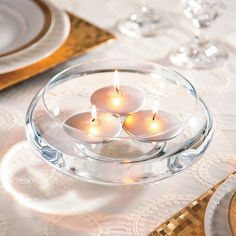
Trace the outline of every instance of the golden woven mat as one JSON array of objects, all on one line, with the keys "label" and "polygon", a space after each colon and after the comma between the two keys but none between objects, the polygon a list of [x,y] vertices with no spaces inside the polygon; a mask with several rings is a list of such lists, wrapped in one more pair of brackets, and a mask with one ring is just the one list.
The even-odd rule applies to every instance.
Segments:
[{"label": "golden woven mat", "polygon": [[110,39],[114,39],[113,35],[73,15],[69,14],[71,25],[71,30],[68,38],[64,44],[58,50],[48,57],[34,64],[18,70],[4,74],[0,74],[0,90],[1,90],[15,84],[30,78],[45,71],[74,57],[84,53],[90,49]]},{"label": "golden woven mat", "polygon": [[204,216],[207,205],[211,197],[215,191],[226,179],[232,175],[232,174],[228,176],[228,177],[221,181],[198,198],[196,199],[192,202],[186,207],[181,210],[172,217],[162,224],[152,232],[147,236],[203,236],[205,235],[204,230]]}]

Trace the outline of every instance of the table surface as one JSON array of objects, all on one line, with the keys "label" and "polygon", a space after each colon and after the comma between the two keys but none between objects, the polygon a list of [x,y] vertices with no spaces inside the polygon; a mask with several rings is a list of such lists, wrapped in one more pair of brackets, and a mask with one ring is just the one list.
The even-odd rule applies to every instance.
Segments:
[{"label": "table surface", "polygon": [[[0,93],[0,172],[1,176],[0,191],[0,236],[32,235],[69,236],[75,235],[88,236],[108,235],[121,236],[140,236],[145,235],[230,173],[236,170],[236,66],[236,4],[231,0],[227,0],[228,8],[223,16],[218,18],[209,31],[209,35],[222,43],[227,47],[229,54],[228,62],[221,67],[210,70],[187,70],[174,67],[168,63],[168,54],[180,46],[190,40],[194,29],[190,21],[185,18],[179,1],[172,0],[162,1],[147,1],[158,11],[171,22],[172,26],[155,37],[146,39],[131,39],[118,33],[116,27],[117,20],[130,14],[138,9],[138,1],[132,0],[52,0],[52,1],[95,24],[113,32],[118,36],[118,40],[106,44],[93,50],[86,55],[77,58],[32,79],[15,86]],[[64,68],[76,63],[100,58],[133,58],[152,61],[170,67],[186,76],[197,87],[200,94],[205,100],[214,116],[217,124],[214,139],[207,152],[203,158],[191,168],[176,176],[160,182],[139,186],[111,187],[85,183],[65,176],[43,162],[31,149],[27,143],[24,132],[24,118],[27,107],[35,94],[51,77]]]}]

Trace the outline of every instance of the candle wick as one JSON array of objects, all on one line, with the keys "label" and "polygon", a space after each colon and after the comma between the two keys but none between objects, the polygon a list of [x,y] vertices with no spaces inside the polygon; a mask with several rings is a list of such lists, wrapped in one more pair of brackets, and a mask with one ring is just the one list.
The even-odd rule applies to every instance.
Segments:
[{"label": "candle wick", "polygon": [[152,118],[153,122],[156,118],[157,112],[156,114],[155,112]]},{"label": "candle wick", "polygon": [[92,122],[95,122],[97,120],[94,118],[93,117]]},{"label": "candle wick", "polygon": [[118,96],[120,93],[118,87],[115,87],[115,89],[117,93]]}]

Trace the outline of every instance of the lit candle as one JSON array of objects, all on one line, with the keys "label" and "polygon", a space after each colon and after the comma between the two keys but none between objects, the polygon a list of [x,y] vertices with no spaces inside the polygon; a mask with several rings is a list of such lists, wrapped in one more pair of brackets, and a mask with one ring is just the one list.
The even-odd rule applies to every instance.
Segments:
[{"label": "lit candle", "polygon": [[64,123],[75,129],[66,128],[66,130],[67,134],[81,142],[86,143],[98,143],[106,141],[108,141],[109,137],[116,137],[121,133],[122,127],[120,121],[120,119],[110,114],[102,112],[97,112],[95,104],[94,106],[93,104],[91,112],[86,112],[77,114],[69,118],[69,119]]},{"label": "lit candle", "polygon": [[171,139],[177,136],[181,131],[181,127],[180,122],[176,116],[168,112],[162,111],[158,111],[158,107],[156,103],[153,110],[144,110],[128,115],[123,124],[123,127],[126,132],[132,136],[136,137],[138,139],[148,141],[163,141]]},{"label": "lit candle", "polygon": [[137,111],[141,109],[141,108],[144,104],[145,98],[144,100],[144,96],[141,92],[134,88],[127,86],[121,86],[119,80],[119,74],[117,70],[115,70],[114,75],[114,85],[101,88],[95,91],[92,95],[90,99],[91,103],[96,105],[100,110],[112,113],[113,114],[126,115]]}]

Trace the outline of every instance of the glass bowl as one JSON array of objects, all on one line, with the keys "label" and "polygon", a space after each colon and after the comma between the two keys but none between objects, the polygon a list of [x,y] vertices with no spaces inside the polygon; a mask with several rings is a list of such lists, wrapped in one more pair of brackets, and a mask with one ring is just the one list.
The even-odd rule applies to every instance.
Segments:
[{"label": "glass bowl", "polygon": [[[35,97],[29,107],[26,117],[26,135],[31,145],[40,155],[46,161],[62,172],[89,182],[116,185],[145,183],[159,180],[168,177],[185,169],[199,159],[208,147],[213,135],[213,121],[211,115],[204,102],[199,98],[195,89],[190,82],[178,73],[164,68],[156,64],[132,60],[100,60],[70,67],[53,77],[48,83]],[[118,95],[124,97],[124,107],[133,108],[129,111],[116,112],[113,108],[109,111],[110,93],[105,92],[107,88],[113,90],[119,89]],[[148,116],[147,121],[157,119],[159,131],[154,134],[148,131],[143,133],[138,131],[145,131],[148,124],[143,116],[137,116],[137,114],[144,114]],[[94,121],[95,126],[100,131],[91,134],[81,117]],[[97,103],[97,117],[93,120],[91,110],[93,103]],[[117,77],[115,70],[119,71],[119,86],[114,85],[114,77]],[[93,95],[97,92],[103,90],[100,98]],[[132,129],[128,129],[130,121],[134,122]],[[126,97],[126,88],[131,97]],[[132,97],[134,92],[136,97]],[[137,107],[132,107],[133,103]]]}]

